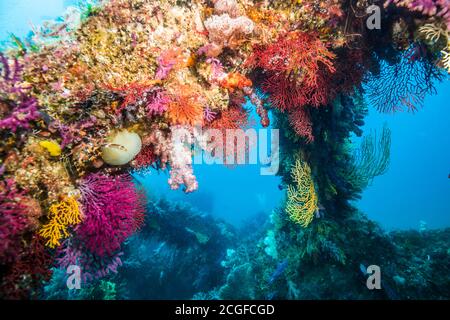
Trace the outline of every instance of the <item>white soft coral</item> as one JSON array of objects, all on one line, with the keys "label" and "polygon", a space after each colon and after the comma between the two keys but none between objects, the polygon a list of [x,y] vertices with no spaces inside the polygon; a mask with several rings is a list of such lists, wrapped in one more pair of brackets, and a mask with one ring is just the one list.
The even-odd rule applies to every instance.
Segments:
[{"label": "white soft coral", "polygon": [[252,33],[255,27],[253,21],[246,17],[242,16],[235,18],[230,17],[228,13],[225,14],[212,16],[205,21],[205,26],[209,33],[209,38],[212,43],[219,45],[225,46],[229,46],[233,40],[241,38]]}]

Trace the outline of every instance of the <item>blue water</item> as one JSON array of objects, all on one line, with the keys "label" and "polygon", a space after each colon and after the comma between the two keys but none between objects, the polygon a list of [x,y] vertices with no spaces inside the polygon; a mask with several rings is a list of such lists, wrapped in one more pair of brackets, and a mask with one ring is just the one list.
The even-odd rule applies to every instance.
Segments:
[{"label": "blue water", "polygon": [[[376,178],[372,186],[367,188],[357,206],[371,218],[379,222],[387,229],[410,228],[417,229],[421,220],[425,221],[429,228],[446,227],[450,226],[450,139],[449,131],[450,125],[450,83],[448,80],[437,86],[438,95],[427,98],[423,109],[414,114],[407,113],[391,115],[380,114],[372,109],[366,120],[365,130],[380,129],[386,121],[392,131],[391,163],[388,171],[384,176]],[[278,188],[280,181],[277,177],[260,176],[260,166],[247,166],[230,169],[225,167],[200,165],[194,168],[200,185],[199,192],[186,196],[180,191],[170,191],[167,185],[167,174],[153,172],[141,180],[147,187],[152,196],[187,201],[200,209],[237,224],[262,212],[269,213],[280,204],[283,194]],[[42,21],[58,17],[67,6],[77,4],[77,0],[0,0],[0,40],[6,40],[11,32],[20,37],[26,36],[32,25],[39,25]]]}]

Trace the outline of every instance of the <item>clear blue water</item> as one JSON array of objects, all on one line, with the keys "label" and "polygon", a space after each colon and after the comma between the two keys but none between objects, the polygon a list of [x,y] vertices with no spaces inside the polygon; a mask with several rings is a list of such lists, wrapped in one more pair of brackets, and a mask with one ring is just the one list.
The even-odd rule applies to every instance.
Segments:
[{"label": "clear blue water", "polygon": [[[391,162],[389,170],[384,176],[376,178],[373,184],[364,192],[362,200],[356,204],[373,219],[379,222],[387,229],[410,228],[417,229],[421,220],[425,221],[429,228],[450,227],[450,137],[449,133],[450,123],[450,81],[437,85],[438,95],[427,98],[423,109],[416,114],[400,113],[393,115],[380,114],[372,109],[366,120],[365,130],[380,129],[386,121],[392,131],[392,139]],[[198,192],[190,195],[184,195],[181,191],[177,192],[170,191],[167,185],[167,174],[152,173],[141,180],[153,196],[188,201],[200,209],[214,214],[236,224],[261,212],[269,212],[278,205],[283,197],[283,193],[278,188],[279,178],[275,177],[259,176],[259,166],[248,166],[231,169],[225,167],[201,165],[194,168],[201,187]],[[44,20],[58,17],[68,5],[77,4],[77,0],[0,0],[0,39],[4,41],[11,32],[22,38],[27,34],[31,24],[38,25]]]}]

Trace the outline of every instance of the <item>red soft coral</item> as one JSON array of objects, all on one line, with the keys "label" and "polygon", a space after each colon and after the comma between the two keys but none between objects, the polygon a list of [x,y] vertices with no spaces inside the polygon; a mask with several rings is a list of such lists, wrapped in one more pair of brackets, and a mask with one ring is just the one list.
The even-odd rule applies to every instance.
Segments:
[{"label": "red soft coral", "polygon": [[53,260],[49,253],[46,250],[44,243],[45,241],[39,236],[34,236],[29,244],[25,246],[23,251],[17,255],[13,264],[7,268],[0,285],[0,297],[8,299],[26,299],[33,298],[37,296],[42,285],[42,282],[50,279],[52,274],[51,267]]},{"label": "red soft coral", "polygon": [[22,249],[22,236],[31,226],[32,222],[29,218],[28,214],[29,208],[26,203],[24,194],[18,191],[13,180],[7,180],[3,182],[0,181],[0,263],[2,264],[10,262],[19,254]]}]

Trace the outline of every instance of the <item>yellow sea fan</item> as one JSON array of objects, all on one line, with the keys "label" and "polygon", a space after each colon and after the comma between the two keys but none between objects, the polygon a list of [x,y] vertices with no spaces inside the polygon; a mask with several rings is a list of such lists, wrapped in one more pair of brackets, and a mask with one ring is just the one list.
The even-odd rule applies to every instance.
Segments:
[{"label": "yellow sea fan", "polygon": [[301,160],[297,160],[291,171],[291,175],[296,185],[288,185],[286,211],[292,221],[299,224],[303,227],[307,227],[311,223],[318,208],[318,198],[312,178],[310,168],[307,163],[302,164]]},{"label": "yellow sea fan", "polygon": [[39,145],[47,150],[51,156],[55,157],[60,156],[62,152],[61,148],[59,144],[53,141],[47,140],[39,142]]},{"label": "yellow sea fan", "polygon": [[449,74],[450,72],[450,46],[445,50],[444,50],[441,52],[443,56],[442,58],[442,62],[444,67],[447,71]]},{"label": "yellow sea fan", "polygon": [[49,210],[50,212],[50,222],[41,229],[39,233],[42,236],[47,239],[46,246],[53,248],[57,247],[61,244],[60,240],[69,236],[67,229],[67,227],[72,226],[79,224],[82,220],[81,213],[79,209],[78,203],[74,197],[69,197],[65,199],[65,200],[51,206]]},{"label": "yellow sea fan", "polygon": [[437,26],[433,24],[427,24],[419,28],[419,32],[424,35],[425,39],[429,41],[434,44],[434,43],[438,42],[441,37],[446,36],[446,31],[441,27]]}]

